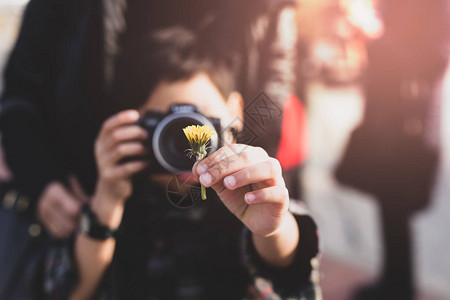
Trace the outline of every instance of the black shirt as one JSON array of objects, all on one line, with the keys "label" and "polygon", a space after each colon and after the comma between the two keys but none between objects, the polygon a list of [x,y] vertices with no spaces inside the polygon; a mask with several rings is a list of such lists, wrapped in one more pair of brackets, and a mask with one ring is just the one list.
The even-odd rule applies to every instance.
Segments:
[{"label": "black shirt", "polygon": [[[142,181],[137,186],[132,197],[127,200],[122,223],[119,229],[114,259],[97,292],[95,299],[152,299],[157,300],[200,299],[246,299],[251,289],[271,299],[269,295],[277,295],[282,298],[315,300],[317,285],[313,278],[315,265],[314,260],[318,253],[318,240],[315,223],[296,202],[292,202],[291,209],[299,225],[301,240],[292,264],[285,268],[275,268],[268,265],[259,257],[251,241],[251,234],[242,224],[222,203],[213,190],[208,189],[208,199],[196,201],[196,205],[187,209],[176,208],[168,197],[167,189]],[[45,285],[48,299],[65,299],[77,280],[76,267],[69,243],[62,245],[56,245],[47,253]]]}]

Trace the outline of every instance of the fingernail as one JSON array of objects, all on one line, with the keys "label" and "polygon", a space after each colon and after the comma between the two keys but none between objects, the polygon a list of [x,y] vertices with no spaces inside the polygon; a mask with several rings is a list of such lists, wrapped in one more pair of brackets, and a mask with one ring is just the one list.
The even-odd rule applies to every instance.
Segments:
[{"label": "fingernail", "polygon": [[138,118],[139,118],[139,113],[136,111],[132,111],[128,112],[128,117],[133,119]]},{"label": "fingernail", "polygon": [[224,181],[225,185],[229,188],[233,188],[235,186],[236,182],[235,178],[233,176],[229,176],[224,179]]},{"label": "fingernail", "polygon": [[211,175],[208,173],[206,173],[200,176],[200,181],[204,186],[209,185],[212,181]]},{"label": "fingernail", "polygon": [[255,198],[256,198],[254,194],[246,194],[245,197],[246,202],[249,203],[254,202]]},{"label": "fingernail", "polygon": [[198,174],[200,174],[200,175],[205,173],[207,170],[208,169],[206,165],[204,164],[202,164],[198,166],[197,169]]}]

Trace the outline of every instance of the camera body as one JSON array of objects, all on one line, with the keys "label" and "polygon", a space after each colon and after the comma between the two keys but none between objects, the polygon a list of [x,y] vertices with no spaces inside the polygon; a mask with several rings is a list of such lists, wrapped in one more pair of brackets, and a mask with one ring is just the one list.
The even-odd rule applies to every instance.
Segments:
[{"label": "camera body", "polygon": [[216,134],[212,136],[208,146],[208,154],[214,152],[222,146],[222,139],[220,135],[221,130],[220,119],[216,118],[210,118],[200,113],[196,106],[188,104],[176,104],[171,107],[168,113],[164,114],[156,111],[146,111],[137,123],[148,132],[148,137],[144,144],[149,154],[148,158],[150,162],[149,173],[169,173],[176,174],[186,172],[191,172],[192,167],[195,162],[195,157],[189,158],[186,150],[190,148],[189,143],[182,129],[190,125],[208,125],[216,131]]}]

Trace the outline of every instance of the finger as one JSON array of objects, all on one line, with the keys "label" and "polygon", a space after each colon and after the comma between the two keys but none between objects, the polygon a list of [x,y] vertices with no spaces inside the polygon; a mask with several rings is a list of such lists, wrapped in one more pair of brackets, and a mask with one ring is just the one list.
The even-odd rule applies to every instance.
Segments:
[{"label": "finger", "polygon": [[[199,179],[202,184],[208,187],[212,186],[219,181],[221,181],[224,177],[256,163],[265,159],[267,160],[267,154],[260,148],[252,147],[252,148],[241,153],[236,154],[229,156],[224,155],[220,157],[215,157],[209,161],[206,171],[201,170]],[[200,164],[196,166],[197,170],[193,172],[199,173],[199,169],[205,168],[205,165]]]},{"label": "finger", "polygon": [[148,152],[145,147],[142,143],[136,142],[129,142],[118,145],[108,153],[101,157],[100,160],[101,165],[111,166],[117,164],[121,160],[126,157],[130,157],[135,156],[144,155]]},{"label": "finger", "polygon": [[113,180],[117,180],[127,178],[143,170],[148,166],[148,162],[146,161],[134,161],[126,163],[117,166],[108,170],[105,175],[106,179],[113,181]]},{"label": "finger", "polygon": [[50,222],[51,218],[50,217],[49,212],[56,207],[56,198],[52,195],[60,193],[58,191],[62,185],[58,182],[53,182],[49,184],[44,190],[41,196],[38,200],[37,211],[37,215],[39,220],[46,228],[50,228]]},{"label": "finger", "polygon": [[48,228],[52,236],[53,236],[60,239],[66,238],[75,230],[76,226],[76,222],[73,220],[64,217],[59,211],[55,210],[52,210],[48,212],[49,220],[48,224],[49,224]]},{"label": "finger", "polygon": [[113,146],[122,142],[136,140],[145,140],[148,135],[146,130],[139,126],[134,126],[128,125],[130,126],[125,126],[117,128],[111,132],[109,136],[105,138],[104,144],[100,143],[100,148],[99,153],[103,153],[107,151],[113,147]]},{"label": "finger", "polygon": [[109,118],[104,122],[99,135],[99,139],[108,134],[117,127],[136,122],[139,118],[139,112],[135,110],[125,110],[114,115]]},{"label": "finger", "polygon": [[48,226],[46,227],[51,236],[56,239],[66,239],[70,236],[73,231],[74,233],[75,228],[66,228],[66,227],[62,225],[58,225],[60,224],[55,222]]},{"label": "finger", "polygon": [[196,161],[193,166],[192,169],[192,174],[196,179],[200,179],[199,178],[200,175],[198,173],[197,168],[200,162],[201,161]]},{"label": "finger", "polygon": [[87,201],[88,197],[76,176],[74,175],[70,175],[69,178],[69,183],[71,190],[75,197],[83,203]]},{"label": "finger", "polygon": [[[41,222],[49,232],[53,236],[57,238],[64,238],[68,236],[74,228],[75,223],[74,219],[65,215],[61,199],[65,199],[69,194],[63,184],[59,182],[53,182],[48,185],[39,199],[38,208],[38,217]],[[69,211],[70,209],[70,203],[69,205]]]},{"label": "finger", "polygon": [[256,147],[240,144],[232,144],[221,148],[207,157],[200,161],[195,167],[194,173],[199,176],[206,172],[208,169],[218,163],[218,162],[233,156],[237,155],[246,160],[252,161],[258,158],[266,156],[267,154],[262,148]]},{"label": "finger", "polygon": [[50,228],[50,224],[49,219],[50,221],[49,212],[49,207],[48,203],[46,203],[41,199],[40,199],[38,204],[37,211],[37,215],[38,219],[45,227],[49,229]]},{"label": "finger", "polygon": [[289,194],[287,188],[283,185],[276,185],[278,186],[273,186],[258,190],[249,192],[245,194],[245,202],[250,205],[263,204],[277,204],[284,205],[288,206],[289,200]]},{"label": "finger", "polygon": [[54,219],[55,223],[59,225],[61,229],[62,232],[68,234],[72,233],[75,229],[78,223],[78,218],[74,219],[75,218],[67,218],[65,217],[61,214],[56,211],[54,213]]},{"label": "finger", "polygon": [[46,228],[49,233],[53,238],[58,239],[62,239],[66,238],[67,232],[63,231],[59,225],[56,222],[52,221],[52,222],[46,225]]},{"label": "finger", "polygon": [[273,158],[269,158],[268,160],[250,166],[242,169],[225,177],[223,181],[227,189],[232,190],[245,186],[258,183],[263,181],[267,182],[271,181],[271,185],[276,185],[280,184],[284,185],[284,181],[282,177],[282,172],[280,164],[277,160]]},{"label": "finger", "polygon": [[65,187],[60,185],[56,188],[55,188],[52,194],[51,199],[49,210],[53,212],[57,211],[63,218],[70,218],[72,219],[78,217],[81,208],[81,204],[75,197],[71,195]]}]

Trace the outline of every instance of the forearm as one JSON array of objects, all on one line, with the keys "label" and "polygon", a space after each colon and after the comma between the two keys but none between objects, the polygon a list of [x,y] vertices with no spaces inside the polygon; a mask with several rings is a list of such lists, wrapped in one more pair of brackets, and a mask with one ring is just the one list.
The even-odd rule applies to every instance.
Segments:
[{"label": "forearm", "polygon": [[[89,237],[82,233],[79,233],[76,240],[75,249],[75,255],[78,269],[79,281],[74,290],[70,298],[71,300],[82,299],[89,299],[93,295],[99,284],[105,272],[111,263],[113,258],[116,242],[113,237],[104,241],[96,240]],[[123,212],[123,204],[113,205],[99,201],[94,195],[91,205],[92,210],[97,217],[100,223],[112,228],[117,228],[120,224]]]},{"label": "forearm", "polygon": [[73,300],[80,299],[89,299],[94,293],[98,286],[105,271],[111,263],[114,252],[115,244],[115,239],[110,239],[106,241],[96,241],[80,233],[77,238],[75,248],[75,253],[79,275],[79,281],[69,299]]},{"label": "forearm", "polygon": [[275,233],[268,237],[263,237],[253,234],[252,238],[256,250],[260,257],[269,265],[277,267],[285,267],[292,263],[294,259],[296,250],[300,239],[297,222],[292,214],[289,211],[285,216],[282,224],[278,230]]}]

